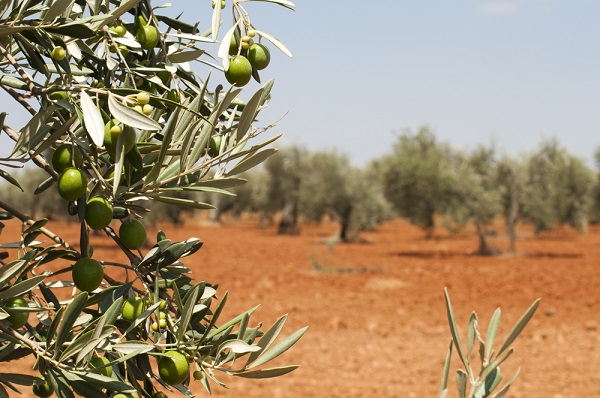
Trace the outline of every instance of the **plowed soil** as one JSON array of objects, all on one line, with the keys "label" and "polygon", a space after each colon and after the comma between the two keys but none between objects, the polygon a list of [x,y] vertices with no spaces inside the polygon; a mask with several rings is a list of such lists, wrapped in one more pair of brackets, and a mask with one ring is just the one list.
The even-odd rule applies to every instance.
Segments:
[{"label": "plowed soil", "polygon": [[[219,294],[230,291],[224,317],[231,317],[262,303],[250,320],[250,327],[261,321],[266,328],[284,314],[290,315],[282,333],[286,335],[306,325],[310,328],[296,346],[274,361],[274,365],[300,364],[301,368],[281,378],[255,381],[217,375],[230,389],[224,389],[212,384],[214,397],[437,397],[440,391],[441,375],[450,337],[442,289],[448,288],[464,345],[466,325],[472,310],[477,312],[483,338],[492,314],[497,307],[503,308],[496,348],[528,306],[538,297],[543,300],[534,318],[514,344],[515,352],[501,368],[506,380],[520,367],[521,371],[508,396],[519,397],[600,397],[600,302],[599,291],[600,229],[592,226],[587,234],[564,229],[535,236],[526,228],[520,228],[516,254],[485,257],[474,255],[478,240],[470,229],[457,236],[448,236],[441,231],[432,239],[426,240],[422,231],[401,220],[394,220],[363,234],[361,243],[329,245],[325,243],[336,231],[336,224],[304,225],[299,236],[277,236],[274,226],[260,229],[254,221],[230,221],[218,226],[198,220],[182,226],[164,228],[168,236],[176,241],[195,236],[206,242],[201,250],[185,260],[197,279],[219,284]],[[92,236],[96,257],[122,259],[107,237]],[[64,233],[65,238],[74,242],[78,233],[76,225],[50,223],[49,228]],[[0,372],[29,371],[30,363],[0,363]],[[498,247],[507,248],[507,242],[500,236],[492,239]],[[195,383],[192,390],[199,396],[207,395],[199,384]],[[10,228],[0,238],[1,243],[11,240]],[[452,375],[460,364],[454,354]],[[455,397],[454,375],[449,396]]]}]

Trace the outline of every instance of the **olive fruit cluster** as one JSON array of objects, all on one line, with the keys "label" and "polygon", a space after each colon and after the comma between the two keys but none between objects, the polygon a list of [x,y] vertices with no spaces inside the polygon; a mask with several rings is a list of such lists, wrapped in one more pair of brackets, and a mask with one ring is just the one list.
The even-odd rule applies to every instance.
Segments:
[{"label": "olive fruit cluster", "polygon": [[151,115],[154,109],[152,105],[150,105],[150,96],[148,92],[142,91],[137,94],[136,99],[137,103],[134,107],[135,110],[147,116]]},{"label": "olive fruit cluster", "polygon": [[267,47],[260,43],[255,43],[253,39],[256,35],[255,29],[249,29],[245,35],[238,39],[235,34],[232,36],[229,48],[229,55],[232,56],[229,63],[229,67],[225,72],[225,76],[229,83],[240,87],[245,85],[250,81],[253,71],[257,71],[265,69],[270,64],[270,53]]},{"label": "olive fruit cluster", "polygon": [[78,199],[85,194],[87,187],[87,176],[79,169],[83,163],[83,156],[77,146],[70,144],[61,144],[55,151],[52,157],[52,164],[55,171],[59,174],[57,182],[57,187],[59,195],[66,200],[73,201]]}]

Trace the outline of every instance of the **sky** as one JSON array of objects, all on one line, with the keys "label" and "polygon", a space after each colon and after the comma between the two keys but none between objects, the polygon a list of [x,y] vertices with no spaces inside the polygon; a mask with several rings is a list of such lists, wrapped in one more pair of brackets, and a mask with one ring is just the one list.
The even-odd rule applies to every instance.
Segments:
[{"label": "sky", "polygon": [[[600,0],[529,0],[495,1],[471,0],[322,1],[296,0],[294,12],[273,4],[254,2],[244,4],[254,26],[279,38],[293,53],[292,60],[271,46],[272,62],[261,74],[263,81],[274,78],[276,82],[270,107],[261,114],[259,125],[265,125],[285,115],[274,131],[284,134],[278,146],[296,144],[312,149],[334,150],[348,155],[356,165],[362,165],[389,152],[398,135],[428,125],[439,139],[457,148],[471,149],[480,144],[493,145],[502,153],[513,155],[534,151],[544,139],[555,138],[571,152],[593,165],[593,153],[600,143]],[[183,20],[199,20],[202,31],[209,26],[211,9],[208,0],[172,0],[174,12],[184,11]],[[252,81],[244,91],[249,95],[261,86]],[[216,55],[216,45],[207,49]]]}]

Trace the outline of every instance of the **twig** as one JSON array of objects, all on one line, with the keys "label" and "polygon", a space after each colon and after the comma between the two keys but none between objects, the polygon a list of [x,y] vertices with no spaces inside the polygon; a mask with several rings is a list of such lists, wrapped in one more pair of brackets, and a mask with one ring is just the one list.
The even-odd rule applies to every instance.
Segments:
[{"label": "twig", "polygon": [[2,88],[18,102],[32,115],[34,116],[38,113],[25,101],[25,98],[20,94],[10,87],[5,85],[1,85]]},{"label": "twig", "polygon": [[[18,210],[10,205],[0,200],[0,207],[16,217],[24,223],[28,225],[32,225],[35,221],[30,217],[22,213]],[[44,227],[38,229],[45,235],[56,243],[60,244],[60,245],[69,250],[73,250],[78,253],[78,252],[59,236]]]},{"label": "twig", "polygon": [[[40,155],[33,156],[35,152],[31,149],[28,153],[32,156],[32,160],[37,166],[45,170],[54,180],[58,180],[58,174],[46,160]],[[11,139],[16,142],[19,140],[20,134],[16,131],[11,128],[7,124],[3,124],[3,129]]]},{"label": "twig", "polygon": [[18,63],[11,54],[7,51],[5,47],[0,44],[0,52],[11,64],[23,79],[26,83],[30,90],[33,90],[35,86],[32,79]]}]

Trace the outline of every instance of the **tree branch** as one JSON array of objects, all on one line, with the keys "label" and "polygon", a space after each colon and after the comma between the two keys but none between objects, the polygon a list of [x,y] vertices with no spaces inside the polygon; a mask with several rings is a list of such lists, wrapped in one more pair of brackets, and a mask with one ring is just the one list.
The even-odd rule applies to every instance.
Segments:
[{"label": "tree branch", "polygon": [[33,90],[35,86],[32,79],[18,63],[10,53],[0,43],[0,52],[11,64],[19,74],[29,87],[29,90]]}]

